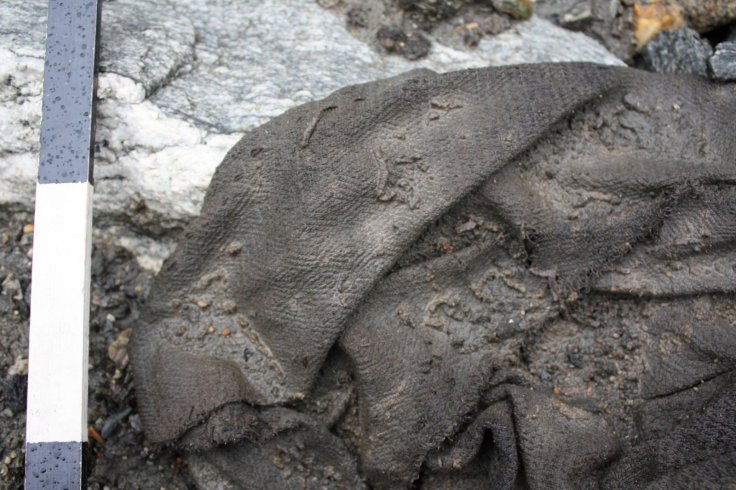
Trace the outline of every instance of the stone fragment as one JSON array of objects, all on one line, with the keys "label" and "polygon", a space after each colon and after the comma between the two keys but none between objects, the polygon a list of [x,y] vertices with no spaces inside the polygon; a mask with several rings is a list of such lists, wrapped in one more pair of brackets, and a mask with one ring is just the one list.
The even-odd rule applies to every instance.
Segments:
[{"label": "stone fragment", "polygon": [[435,21],[449,18],[457,13],[462,4],[472,2],[465,0],[398,0],[399,7],[408,11],[415,11],[419,13],[428,20]]},{"label": "stone fragment", "polygon": [[481,27],[484,33],[492,35],[497,35],[511,28],[511,23],[507,17],[502,15],[496,14],[494,13],[489,16],[482,22]]},{"label": "stone fragment", "polygon": [[368,26],[367,14],[366,10],[360,7],[354,7],[347,12],[346,16],[347,20],[347,24],[349,27],[360,28],[364,28]]},{"label": "stone fragment", "polygon": [[416,32],[405,32],[398,27],[386,26],[378,30],[376,36],[381,45],[387,52],[399,54],[410,60],[417,60],[426,57],[429,53],[431,46],[430,41],[420,33]]},{"label": "stone fragment", "polygon": [[464,45],[468,47],[473,48],[477,47],[481,40],[483,36],[483,31],[480,26],[477,22],[471,22],[458,27],[463,36],[463,41]]},{"label": "stone fragment", "polygon": [[21,300],[23,297],[23,293],[21,283],[15,275],[11,273],[7,276],[5,278],[0,285],[2,289],[2,293],[16,300]]},{"label": "stone fragment", "polygon": [[132,408],[129,406],[123,410],[107,418],[100,432],[101,437],[106,440],[113,436],[116,430],[119,426],[122,421],[132,412]]},{"label": "stone fragment", "polygon": [[685,25],[682,9],[676,5],[667,5],[655,2],[650,5],[644,5],[636,2],[633,8],[634,16],[634,32],[637,45],[639,49],[643,48],[646,44],[660,32],[664,30],[682,29]]},{"label": "stone fragment", "polygon": [[237,241],[233,241],[226,246],[226,252],[230,255],[234,256],[239,254],[242,250],[243,246],[242,243],[241,243]]},{"label": "stone fragment", "polygon": [[114,341],[109,345],[107,353],[110,360],[114,362],[119,369],[124,369],[127,365],[129,360],[128,355],[128,346],[132,332],[132,329],[129,328],[122,331]]},{"label": "stone fragment", "polygon": [[732,0],[677,0],[682,7],[689,25],[700,32],[706,31],[722,25],[724,25],[736,20],[736,1]]},{"label": "stone fragment", "polygon": [[521,19],[525,19],[530,17],[532,13],[532,5],[531,0],[491,0],[491,3],[497,11],[511,15],[513,17]]},{"label": "stone fragment", "polygon": [[8,377],[5,381],[3,385],[5,402],[7,406],[6,410],[10,410],[10,417],[16,412],[21,412],[26,409],[27,386],[27,375],[21,375],[17,374]]},{"label": "stone fragment", "polygon": [[11,298],[4,294],[0,294],[0,315],[9,315],[16,311],[17,311],[14,303]]},{"label": "stone fragment", "polygon": [[709,62],[712,77],[717,80],[730,81],[736,80],[736,41],[730,41],[718,44],[714,54],[710,57]]},{"label": "stone fragment", "polygon": [[581,2],[574,5],[560,15],[559,20],[559,24],[564,27],[569,29],[578,30],[582,29],[593,21],[594,17],[591,4],[587,2]]},{"label": "stone fragment", "polygon": [[634,0],[538,0],[534,5],[534,13],[567,29],[583,33],[599,41],[609,50],[627,63],[632,61],[637,52],[634,37]]},{"label": "stone fragment", "polygon": [[13,365],[8,369],[7,376],[13,376],[17,375],[24,376],[28,374],[28,358],[18,357],[15,361]]},{"label": "stone fragment", "polygon": [[131,427],[135,432],[139,433],[143,431],[142,423],[138,414],[132,414],[128,419],[128,421]]},{"label": "stone fragment", "polygon": [[712,55],[713,51],[707,40],[701,39],[697,32],[690,29],[680,29],[673,31],[662,31],[646,45],[643,51],[643,58],[645,66],[652,71],[663,73],[685,73],[708,76],[708,58]]}]

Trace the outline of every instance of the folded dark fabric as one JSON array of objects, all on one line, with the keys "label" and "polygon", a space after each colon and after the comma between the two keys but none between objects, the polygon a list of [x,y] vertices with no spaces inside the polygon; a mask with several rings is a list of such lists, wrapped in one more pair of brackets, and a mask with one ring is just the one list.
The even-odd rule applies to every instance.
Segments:
[{"label": "folded dark fabric", "polygon": [[418,71],[387,80],[342,89],[322,101],[297,107],[249,133],[230,151],[213,178],[200,216],[183,232],[178,247],[157,278],[131,345],[139,409],[148,439],[153,443],[177,442],[201,488],[642,488],[712,488],[736,485],[736,125],[736,88],[688,76],[668,76],[587,64],[547,64],[470,70],[446,74]]}]

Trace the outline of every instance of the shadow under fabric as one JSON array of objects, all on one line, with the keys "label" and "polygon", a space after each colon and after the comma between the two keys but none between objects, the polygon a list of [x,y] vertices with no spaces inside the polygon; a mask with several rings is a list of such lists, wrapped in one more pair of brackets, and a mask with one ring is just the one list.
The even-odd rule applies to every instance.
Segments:
[{"label": "shadow under fabric", "polygon": [[686,76],[667,76],[588,64],[544,64],[470,70],[445,74],[417,71],[387,80],[344,88],[321,101],[300,106],[250,132],[230,151],[212,179],[200,216],[189,225],[156,280],[133,339],[131,355],[140,413],[149,442],[179,444],[200,488],[569,488],[710,487],[736,484],[736,168],[736,88]]}]

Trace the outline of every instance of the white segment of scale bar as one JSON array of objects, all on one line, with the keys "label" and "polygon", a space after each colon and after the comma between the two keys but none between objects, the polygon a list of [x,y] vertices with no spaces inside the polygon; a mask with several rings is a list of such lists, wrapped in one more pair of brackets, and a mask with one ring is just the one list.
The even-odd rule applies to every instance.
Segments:
[{"label": "white segment of scale bar", "polygon": [[58,441],[87,441],[87,395],[91,241],[93,187],[87,182],[77,183],[50,183],[37,185],[34,232],[29,350],[29,372],[26,438],[27,443]]}]

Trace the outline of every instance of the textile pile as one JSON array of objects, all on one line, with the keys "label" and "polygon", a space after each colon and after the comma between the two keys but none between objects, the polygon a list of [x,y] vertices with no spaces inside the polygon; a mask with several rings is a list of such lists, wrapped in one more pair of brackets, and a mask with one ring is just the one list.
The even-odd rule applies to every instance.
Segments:
[{"label": "textile pile", "polygon": [[166,261],[133,334],[131,356],[139,409],[148,440],[154,443],[176,443],[184,452],[197,484],[203,488],[565,488],[713,487],[736,483],[736,186],[736,88],[688,75],[661,75],[625,68],[573,63],[510,66],[438,74],[425,70],[339,90],[322,101],[301,105],[250,132],[230,151],[213,176],[201,214],[184,230],[175,253]]}]

